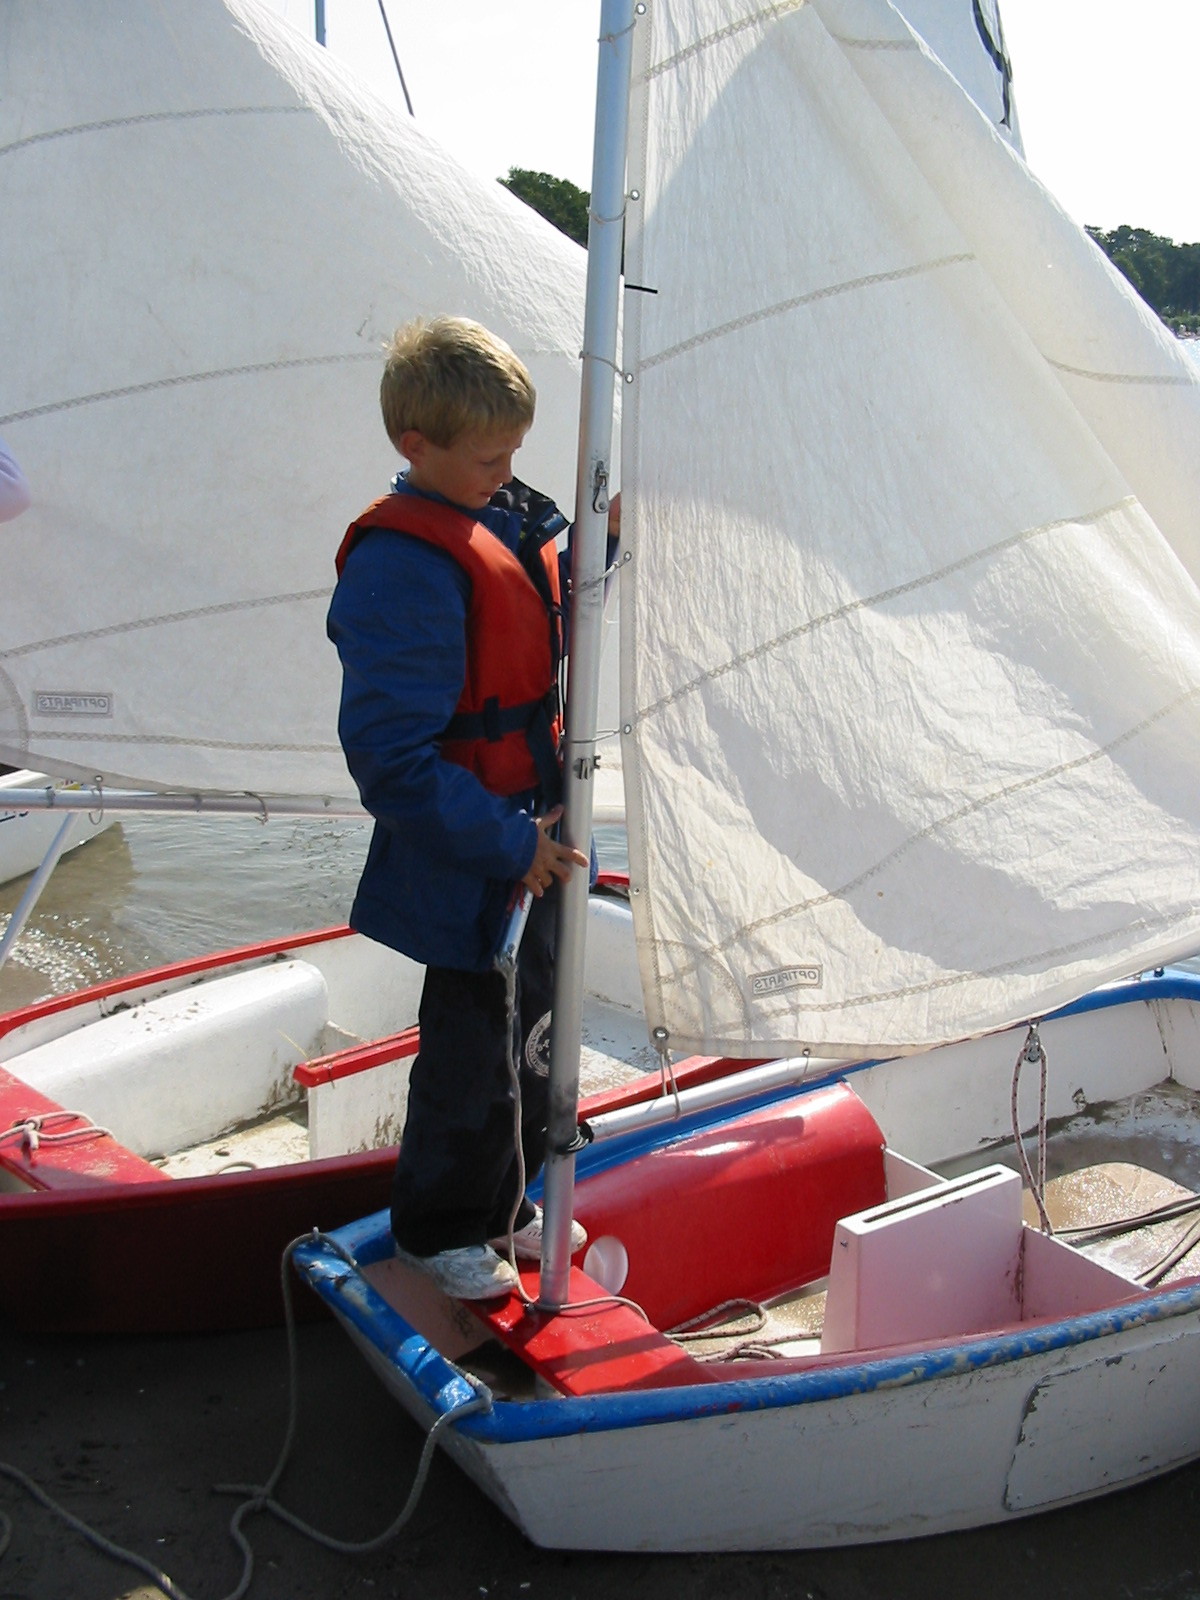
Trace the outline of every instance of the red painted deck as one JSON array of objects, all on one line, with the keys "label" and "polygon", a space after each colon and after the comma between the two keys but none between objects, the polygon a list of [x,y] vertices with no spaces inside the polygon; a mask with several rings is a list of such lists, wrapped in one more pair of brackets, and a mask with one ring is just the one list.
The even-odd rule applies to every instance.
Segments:
[{"label": "red painted deck", "polygon": [[[0,1168],[32,1191],[89,1189],[117,1184],[165,1183],[171,1180],[149,1162],[125,1148],[107,1132],[94,1128],[87,1117],[71,1114],[0,1067]],[[34,1123],[27,1135],[12,1131],[19,1123]]]},{"label": "red painted deck", "polygon": [[[573,1395],[716,1381],[728,1372],[696,1361],[662,1333],[733,1299],[763,1302],[826,1275],[838,1219],[885,1199],[883,1136],[870,1113],[847,1086],[840,1084],[686,1137],[624,1165],[579,1181],[575,1210],[594,1243],[603,1238],[619,1243],[628,1256],[629,1272],[619,1294],[642,1307],[650,1321],[615,1300],[547,1316],[529,1309],[517,1294],[493,1303],[471,1302],[472,1313],[529,1366],[562,1393]],[[572,1268],[569,1293],[571,1303],[604,1297],[604,1290],[581,1270]],[[529,1295],[538,1295],[537,1273],[522,1277]]]},{"label": "red painted deck", "polygon": [[[561,1393],[575,1396],[619,1390],[682,1385],[705,1381],[706,1375],[701,1365],[629,1307],[607,1297],[602,1287],[573,1266],[568,1289],[569,1308],[552,1315],[529,1308],[518,1294],[502,1301],[470,1302],[470,1309],[497,1338]],[[521,1273],[526,1292],[536,1299],[539,1274],[534,1270]],[[603,1301],[598,1305],[582,1304],[595,1299]]]}]

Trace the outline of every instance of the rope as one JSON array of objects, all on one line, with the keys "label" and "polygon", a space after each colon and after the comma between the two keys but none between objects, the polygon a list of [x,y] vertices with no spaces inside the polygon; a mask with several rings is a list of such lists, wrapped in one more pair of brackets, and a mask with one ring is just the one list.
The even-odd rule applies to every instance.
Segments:
[{"label": "rope", "polygon": [[674,1073],[669,1051],[669,1031],[662,1027],[656,1027],[652,1034],[652,1040],[659,1059],[661,1097],[665,1099],[669,1094],[674,1097],[676,1118],[681,1118],[683,1114],[679,1088]]},{"label": "rope", "polygon": [[[522,1099],[516,1053],[517,1005],[517,961],[515,951],[511,960],[496,962],[496,968],[504,978],[506,995],[507,1063],[513,1099],[513,1118],[518,1180],[508,1224],[506,1242],[506,1257],[517,1279],[516,1291],[529,1311],[540,1311],[539,1303],[526,1289],[517,1267],[514,1237],[516,1220],[525,1194],[527,1174],[522,1141]],[[579,1301],[568,1301],[564,1306],[556,1308],[555,1314],[609,1304],[622,1304],[635,1311],[649,1324],[650,1319],[642,1307],[630,1299],[616,1294],[607,1294]]]},{"label": "rope", "polygon": [[514,1135],[517,1169],[517,1182],[507,1227],[506,1242],[506,1258],[517,1280],[517,1291],[527,1309],[533,1309],[537,1302],[526,1290],[517,1266],[514,1236],[517,1218],[525,1195],[527,1175],[522,1136],[522,1100],[516,1051],[517,1005],[517,961],[515,951],[511,959],[496,963],[505,983],[506,1007],[506,1062],[512,1091]]},{"label": "rope", "polygon": [[1110,1222],[1060,1228],[1057,1236],[1061,1238],[1070,1238],[1081,1245],[1135,1231],[1159,1223],[1183,1217],[1200,1210],[1200,1195],[1193,1194],[1131,1217],[1123,1217]]},{"label": "rope", "polygon": [[1200,1220],[1192,1224],[1172,1247],[1153,1265],[1139,1274],[1139,1281],[1149,1288],[1157,1287],[1173,1268],[1187,1256],[1200,1242]]},{"label": "rope", "polygon": [[[288,1462],[298,1426],[299,1360],[289,1264],[298,1245],[317,1240],[356,1269],[357,1263],[336,1241],[314,1230],[291,1241],[283,1252],[280,1268],[288,1352],[289,1394],[288,1418],[284,1441],[272,1472],[263,1485],[226,1484],[213,1486],[216,1493],[245,1495],[229,1522],[229,1535],[243,1556],[243,1571],[237,1586],[222,1600],[244,1600],[254,1574],[254,1553],[240,1525],[246,1516],[265,1511],[313,1542],[340,1554],[370,1554],[394,1538],[411,1519],[425,1486],[437,1442],[448,1426],[471,1414],[491,1410],[492,1394],[477,1380],[462,1374],[477,1390],[471,1399],[439,1416],[426,1437],[411,1489],[400,1512],[382,1533],[365,1541],[344,1541],[312,1527],[273,1498]],[[0,1474],[13,1482],[106,1555],[140,1572],[169,1600],[191,1600],[190,1596],[146,1558],[113,1542],[53,1500],[33,1480],[13,1466],[0,1461]],[[8,1547],[12,1529],[11,1520],[0,1511],[0,1558]]]},{"label": "rope", "polygon": [[[34,1155],[41,1145],[66,1144],[97,1136],[115,1138],[110,1129],[94,1123],[84,1114],[62,1109],[15,1120],[11,1126],[0,1131],[0,1143],[18,1137],[25,1156]],[[78,1122],[79,1126],[56,1132],[47,1130],[46,1124],[63,1121]]]},{"label": "rope", "polygon": [[[1029,1024],[1027,1035],[1014,1067],[1010,1101],[1011,1119],[1015,1149],[1023,1176],[1037,1207],[1042,1231],[1048,1235],[1054,1232],[1044,1203],[1047,1168],[1047,1132],[1046,1111],[1047,1089],[1047,1056],[1041,1042],[1038,1025],[1035,1020]],[[1038,1125],[1038,1170],[1036,1180],[1030,1166],[1022,1135],[1018,1105],[1018,1092],[1022,1065],[1036,1063],[1040,1064],[1040,1087]]]},{"label": "rope", "polygon": [[[757,1303],[742,1297],[727,1300],[712,1308],[680,1323],[668,1330],[664,1330],[666,1336],[678,1342],[707,1339],[722,1334],[730,1337],[739,1333],[752,1334],[760,1331],[766,1326],[768,1318],[765,1309]],[[745,1328],[727,1327],[717,1328],[712,1325],[721,1321],[725,1314],[738,1308],[753,1321],[751,1326]]]},{"label": "rope", "polygon": [[[138,1571],[170,1600],[190,1600],[165,1573],[144,1557],[113,1542],[55,1501],[30,1478],[8,1463],[0,1462],[0,1475],[15,1483],[31,1497],[82,1536],[97,1549],[117,1561]],[[6,1515],[1,1514],[4,1527],[4,1536],[0,1544],[0,1557],[8,1547],[12,1524]],[[239,1587],[238,1596],[245,1593],[244,1587]]]}]

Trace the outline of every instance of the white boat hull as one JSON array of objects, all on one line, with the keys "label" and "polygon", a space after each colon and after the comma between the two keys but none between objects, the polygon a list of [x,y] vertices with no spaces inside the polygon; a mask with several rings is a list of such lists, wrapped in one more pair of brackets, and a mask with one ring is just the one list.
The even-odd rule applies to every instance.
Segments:
[{"label": "white boat hull", "polygon": [[[717,1551],[814,1548],[906,1538],[998,1523],[1134,1485],[1200,1456],[1200,1281],[1184,1263],[1161,1288],[1144,1289],[1119,1260],[1083,1253],[1025,1226],[1018,1313],[978,1321],[963,1331],[874,1336],[859,1347],[796,1345],[785,1360],[703,1368],[707,1381],[573,1393],[543,1387],[536,1398],[495,1398],[492,1409],[443,1431],[445,1448],[485,1494],[540,1546],[604,1550]],[[1192,977],[1166,975],[1178,993],[1128,986],[1042,1026],[1050,1050],[1051,1116],[1088,1122],[1101,1147],[1089,1160],[1137,1160],[1130,1141],[1155,1142],[1167,1165],[1195,1160],[1200,1141],[1194,1094],[1199,988]],[[415,1332],[386,1263],[391,1248],[385,1216],[344,1228],[334,1237],[361,1264],[357,1271],[316,1244],[300,1251],[302,1272],[346,1327],[384,1383],[422,1427],[479,1391],[464,1350]],[[902,1081],[892,1063],[866,1063],[843,1074],[880,1121],[893,1151],[921,1107],[929,1162],[984,1149],[1005,1132],[997,1120],[996,1055],[1014,1063],[1023,1029],[907,1060]],[[739,1144],[736,1105],[719,1122],[706,1112],[712,1144],[690,1164],[702,1187],[712,1182],[712,1156]],[[986,1253],[972,1234],[958,1263],[937,1243],[934,1272],[956,1273],[951,1302],[974,1293],[965,1276]],[[642,1147],[671,1149],[682,1187],[689,1182],[687,1127]],[[592,1226],[587,1209],[591,1151],[580,1158],[580,1214]],[[1161,1131],[1160,1094],[1181,1096],[1175,1125]],[[675,1254],[689,1248],[672,1216],[662,1217]],[[929,1194],[981,1179],[934,1179]],[[1132,1122],[1123,1132],[1111,1104],[1123,1099]],[[904,1311],[926,1316],[919,1288]],[[801,1106],[812,1085],[779,1105]],[[635,1170],[642,1148],[623,1158]]]},{"label": "white boat hull", "polygon": [[[53,786],[53,781],[43,774],[25,770],[0,774],[0,885],[35,871],[40,865],[63,822],[65,813],[58,811],[28,811],[9,808],[4,804],[4,791],[8,789],[26,789]],[[95,821],[89,815],[78,822],[68,850],[74,850],[111,826],[117,818],[101,815]]]},{"label": "white boat hull", "polygon": [[[547,1548],[680,1552],[819,1548],[923,1536],[997,1523],[1091,1498],[1153,1477],[1200,1456],[1200,1288],[1164,1295],[1162,1320],[1096,1333],[1088,1341],[1014,1355],[1001,1340],[971,1360],[946,1351],[835,1369],[799,1386],[781,1379],[780,1393],[752,1396],[746,1384],[703,1390],[704,1415],[632,1425],[615,1400],[607,1420],[598,1402],[550,1401],[546,1405],[580,1409],[576,1430],[528,1441],[481,1438],[473,1418],[446,1433],[446,1449],[467,1475],[536,1543]],[[386,1386],[424,1428],[435,1415],[414,1387],[342,1311],[339,1315]],[[676,1404],[686,1391],[665,1391]]]}]

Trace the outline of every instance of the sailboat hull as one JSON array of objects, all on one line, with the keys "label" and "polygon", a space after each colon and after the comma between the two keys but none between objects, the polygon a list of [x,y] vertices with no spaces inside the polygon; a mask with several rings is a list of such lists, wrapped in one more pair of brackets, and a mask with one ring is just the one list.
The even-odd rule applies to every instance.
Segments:
[{"label": "sailboat hull", "polygon": [[[1018,1340],[992,1342],[978,1353],[978,1367],[947,1351],[863,1364],[808,1383],[781,1383],[765,1398],[736,1385],[675,1394],[676,1414],[654,1418],[569,1400],[550,1404],[578,1408],[573,1432],[535,1439],[485,1439],[467,1421],[449,1435],[446,1450],[467,1475],[534,1542],[546,1548],[674,1552],[806,1549],[918,1537],[993,1524],[1102,1495],[1169,1471],[1200,1455],[1200,1417],[1180,1397],[1195,1393],[1200,1374],[1200,1290],[1165,1296],[1151,1325],[1097,1327],[1084,1342],[1031,1351]],[[387,1387],[424,1428],[434,1415],[372,1342],[356,1340]]]},{"label": "sailboat hull", "polygon": [[[62,814],[49,811],[37,813],[5,807],[5,790],[44,787],[54,782],[44,775],[26,770],[0,772],[0,885],[35,871],[40,866],[62,823]],[[90,817],[82,818],[67,850],[73,850],[113,825],[116,817],[101,815],[96,821]]]},{"label": "sailboat hull", "polygon": [[[285,1244],[315,1226],[336,1227],[386,1204],[404,1112],[408,1065],[417,1047],[415,1020],[422,968],[344,928],[333,928],[219,952],[116,979],[0,1015],[0,1239],[6,1270],[0,1282],[0,1319],[35,1332],[197,1332],[276,1324],[283,1317],[278,1268]],[[603,996],[592,1012],[604,1048],[641,1037],[641,1056],[649,1057],[639,1017],[628,1009],[637,991],[627,913],[617,899],[593,896],[593,973]],[[595,1083],[601,1108],[653,1091],[634,1050],[628,1066]],[[618,1077],[635,1086],[616,1093]]]},{"label": "sailboat hull", "polygon": [[[651,1325],[605,1322],[606,1310],[549,1315],[494,1303],[434,1313],[390,1259],[386,1216],[369,1217],[334,1236],[356,1267],[318,1241],[298,1251],[297,1264],[391,1392],[422,1427],[485,1389],[493,1406],[442,1432],[448,1454],[531,1539],[545,1547],[677,1551],[811,1548],[904,1538],[996,1523],[1106,1493],[1168,1471],[1200,1454],[1200,1281],[1186,1252],[1155,1288],[1142,1282],[1162,1243],[1075,1246],[1020,1220],[1020,1179],[994,1159],[1001,1094],[986,1091],[997,1053],[1015,1062],[1023,1029],[903,1062],[861,1063],[832,1077],[589,1148],[580,1158],[576,1210],[592,1236],[627,1245],[628,1273],[612,1286],[646,1306]],[[1149,1209],[1143,1161],[1154,1147],[1176,1176],[1172,1195],[1194,1194],[1200,1135],[1196,1040],[1200,979],[1173,973],[1102,992],[1042,1027],[1051,1063],[1046,1106],[1053,1164],[1086,1163],[1060,1180],[1094,1199],[1112,1175],[1137,1189],[1136,1214]],[[798,1264],[795,1279],[824,1294],[824,1327],[759,1348],[753,1335],[702,1361],[657,1332],[730,1295],[757,1300],[770,1313],[785,1300],[762,1241]],[[830,1222],[818,1215],[822,1196],[858,1206],[868,1159],[881,1159],[888,1195]],[[521,1391],[488,1342],[489,1334],[527,1362],[532,1382]],[[943,1144],[912,1159],[892,1134],[921,1126]],[[586,1257],[570,1299],[601,1293]],[[850,1278],[838,1255],[861,1249]],[[690,1285],[691,1305],[673,1299],[676,1282]],[[1195,1218],[1173,1222],[1175,1243]]]}]

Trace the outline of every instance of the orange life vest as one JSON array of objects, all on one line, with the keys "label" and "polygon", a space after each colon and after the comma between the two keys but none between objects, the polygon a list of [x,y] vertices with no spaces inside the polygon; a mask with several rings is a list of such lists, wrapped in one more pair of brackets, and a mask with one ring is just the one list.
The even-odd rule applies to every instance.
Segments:
[{"label": "orange life vest", "polygon": [[441,757],[473,772],[490,792],[504,796],[539,787],[548,803],[557,803],[560,786],[557,752],[561,730],[556,667],[561,653],[560,591],[557,553],[552,539],[531,556],[545,573],[545,594],[519,560],[487,527],[449,506],[410,494],[390,494],[372,504],[348,529],[335,559],[339,578],[354,543],[371,528],[386,528],[416,537],[445,551],[463,568],[472,583],[466,635],[466,677],[456,711],[439,740]]}]

